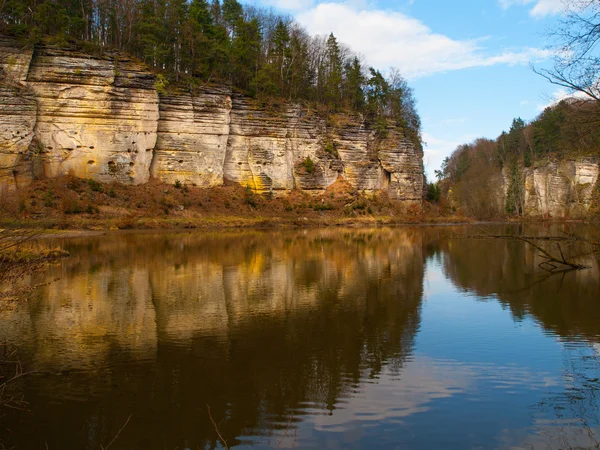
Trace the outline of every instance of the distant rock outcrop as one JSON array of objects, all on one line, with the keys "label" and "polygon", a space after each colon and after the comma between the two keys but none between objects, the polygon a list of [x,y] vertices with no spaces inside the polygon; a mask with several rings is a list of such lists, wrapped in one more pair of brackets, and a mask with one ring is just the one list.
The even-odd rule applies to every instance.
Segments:
[{"label": "distant rock outcrop", "polygon": [[599,166],[598,161],[587,159],[559,162],[553,162],[546,165],[525,170],[525,206],[524,215],[529,216],[574,217],[580,217],[586,214],[591,204],[593,191],[599,176]]}]

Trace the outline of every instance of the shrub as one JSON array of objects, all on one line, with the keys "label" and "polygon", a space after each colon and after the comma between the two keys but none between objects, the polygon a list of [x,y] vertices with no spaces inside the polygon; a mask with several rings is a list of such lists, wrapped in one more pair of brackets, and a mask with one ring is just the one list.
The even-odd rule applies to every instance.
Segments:
[{"label": "shrub", "polygon": [[440,202],[441,194],[440,188],[437,183],[431,183],[427,185],[427,194],[426,198],[428,202],[434,203],[438,203]]},{"label": "shrub", "polygon": [[324,146],[323,148],[325,152],[335,157],[339,157],[339,155],[335,144],[331,141],[327,141]]},{"label": "shrub", "polygon": [[43,203],[45,207],[53,207],[54,205],[54,195],[52,191],[49,190],[44,194],[43,199]]},{"label": "shrub", "polygon": [[312,209],[316,211],[320,211],[333,210],[334,208],[334,206],[328,203],[324,203],[318,204],[319,203],[312,205]]},{"label": "shrub", "polygon": [[161,75],[163,74],[158,74],[155,81],[154,86],[158,94],[166,94],[166,89],[169,83],[165,76]]},{"label": "shrub", "polygon": [[308,174],[311,174],[315,172],[315,167],[314,163],[310,157],[307,157],[303,162],[302,164],[305,170]]},{"label": "shrub", "polygon": [[88,179],[88,184],[90,188],[93,192],[103,192],[103,188],[101,184],[98,182],[92,179]]},{"label": "shrub", "polygon": [[257,206],[256,199],[254,194],[250,187],[246,186],[244,193],[245,191],[244,199],[245,203],[254,208]]}]

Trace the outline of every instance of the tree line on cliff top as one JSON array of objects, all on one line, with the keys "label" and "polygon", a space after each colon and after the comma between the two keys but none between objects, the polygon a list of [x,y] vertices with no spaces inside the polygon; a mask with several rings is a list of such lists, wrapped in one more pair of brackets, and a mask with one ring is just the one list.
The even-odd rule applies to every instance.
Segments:
[{"label": "tree line on cliff top", "polygon": [[85,42],[97,48],[110,48],[129,52],[164,74],[170,82],[184,80],[189,83],[228,82],[236,89],[253,96],[283,98],[293,101],[315,101],[331,110],[349,109],[360,112],[382,132],[390,123],[401,128],[415,143],[420,144],[420,123],[412,90],[397,70],[391,69],[387,78],[372,67],[367,68],[359,56],[337,40],[335,36],[312,36],[289,16],[280,15],[271,11],[241,4],[235,0],[39,0],[0,0],[0,31],[34,44],[47,35],[64,42],[70,38]]}]

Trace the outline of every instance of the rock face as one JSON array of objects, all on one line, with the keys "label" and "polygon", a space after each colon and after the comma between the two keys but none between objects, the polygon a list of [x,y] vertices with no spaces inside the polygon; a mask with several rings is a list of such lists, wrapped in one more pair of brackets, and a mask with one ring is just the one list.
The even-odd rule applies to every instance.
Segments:
[{"label": "rock face", "polygon": [[368,128],[359,116],[338,114],[326,118],[308,108],[288,103],[267,105],[231,92],[228,88],[203,87],[193,93],[157,94],[154,76],[142,65],[120,54],[97,56],[82,53],[76,49],[41,46],[24,52],[10,39],[0,39],[0,66],[3,70],[0,82],[0,164],[4,168],[0,176],[0,184],[14,188],[36,176],[55,176],[70,173],[80,177],[131,184],[146,183],[151,176],[169,183],[179,182],[204,187],[218,186],[227,181],[237,182],[256,191],[277,193],[297,189],[313,192],[322,192],[340,177],[361,191],[387,191],[392,198],[420,204],[423,190],[422,152],[393,127],[383,136]]},{"label": "rock face", "polygon": [[19,184],[24,184],[31,180],[31,170],[33,165],[32,156],[29,151],[34,135],[34,128],[36,123],[37,107],[34,95],[25,83],[29,67],[32,51],[22,50],[15,46],[13,42],[0,37],[0,187],[5,186],[11,189],[17,188]]},{"label": "rock face", "polygon": [[421,151],[394,130],[382,139],[363,125],[357,116],[335,116],[332,125],[313,111],[291,104],[265,107],[258,102],[226,91],[211,88],[195,95],[161,96],[158,138],[152,170],[153,176],[169,183],[178,181],[206,187],[220,185],[226,180],[237,182],[258,192],[282,192],[297,188],[306,191],[321,192],[341,177],[358,189],[364,191],[387,190],[391,197],[420,203],[423,183]]},{"label": "rock face", "polygon": [[[575,161],[552,162],[544,166],[524,169],[525,187],[525,202],[524,215],[532,217],[538,216],[551,217],[581,217],[586,215],[590,207],[595,186],[598,182],[600,169],[598,161],[590,159],[584,159]],[[505,189],[508,185],[508,175],[503,172]]]},{"label": "rock face", "polygon": [[213,89],[194,95],[188,93],[172,96],[161,95],[159,111],[158,134],[151,171],[152,176],[167,182],[178,180],[183,183],[206,187],[222,184],[223,178],[223,169],[230,125],[231,100],[228,90]]},{"label": "rock face", "polygon": [[99,180],[138,184],[148,181],[152,154],[156,140],[156,126],[158,119],[158,98],[154,86],[154,78],[143,66],[132,61],[110,57],[95,57],[67,50],[51,48],[39,48],[34,53],[27,78],[27,83],[34,92],[38,106],[38,116],[34,134],[43,151],[44,173],[51,177],[71,172],[80,177],[91,177]]}]

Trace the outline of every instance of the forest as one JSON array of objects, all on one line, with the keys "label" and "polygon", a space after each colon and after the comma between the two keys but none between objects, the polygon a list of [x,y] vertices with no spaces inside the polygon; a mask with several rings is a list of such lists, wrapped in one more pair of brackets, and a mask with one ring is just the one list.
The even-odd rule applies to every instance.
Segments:
[{"label": "forest", "polygon": [[[529,168],[544,167],[549,163],[586,158],[597,158],[600,145],[600,131],[599,122],[600,104],[592,99],[568,98],[546,108],[533,120],[529,123],[520,118],[514,118],[508,131],[504,131],[495,139],[480,138],[471,143],[461,145],[448,157],[444,161],[440,169],[435,172],[438,182],[429,186],[429,198],[444,197],[451,189],[456,200],[472,217],[498,217],[504,215],[520,216],[523,212],[524,194],[523,171]],[[504,210],[500,210],[489,200],[495,197],[491,181],[500,176],[503,170],[509,175]]]},{"label": "forest", "polygon": [[115,50],[127,52],[142,60],[159,74],[162,88],[166,85],[193,88],[206,83],[228,83],[235,91],[261,98],[281,98],[295,102],[315,102],[326,107],[326,111],[352,110],[363,114],[366,121],[379,132],[391,125],[401,128],[408,138],[420,146],[420,122],[412,89],[397,69],[391,68],[386,78],[380,71],[366,65],[361,57],[333,36],[312,36],[292,18],[269,10],[241,4],[236,0],[144,0],[0,0],[0,33],[15,36],[26,46],[49,40],[56,44],[78,43],[87,52]]}]

